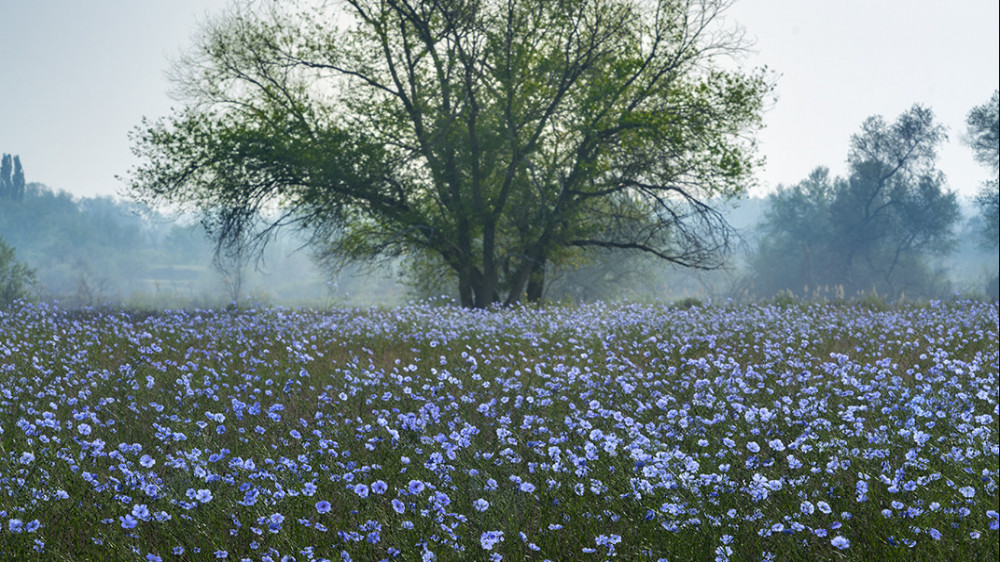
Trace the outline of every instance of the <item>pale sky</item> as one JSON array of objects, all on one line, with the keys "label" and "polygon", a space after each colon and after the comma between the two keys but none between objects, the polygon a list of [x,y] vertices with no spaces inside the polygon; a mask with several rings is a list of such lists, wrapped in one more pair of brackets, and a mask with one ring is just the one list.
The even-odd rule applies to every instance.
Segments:
[{"label": "pale sky", "polygon": [[[970,150],[960,142],[966,114],[974,106],[986,103],[1000,82],[1000,12],[996,0],[736,0],[727,17],[743,26],[756,43],[746,64],[771,68],[777,77],[776,101],[764,116],[766,128],[758,137],[767,165],[758,174],[762,191],[801,180],[817,165],[826,165],[836,174],[843,174],[850,136],[867,116],[881,113],[889,122],[916,102],[929,106],[948,129],[950,140],[941,150],[938,167],[948,176],[950,186],[964,196],[974,194],[988,172],[973,161]],[[0,31],[0,152],[20,155],[27,179],[81,196],[120,195],[124,185],[115,179],[137,163],[131,153],[128,132],[145,116],[154,118],[168,114],[172,105],[166,73],[171,61],[188,45],[201,20],[225,7],[225,0],[1,0]]]}]

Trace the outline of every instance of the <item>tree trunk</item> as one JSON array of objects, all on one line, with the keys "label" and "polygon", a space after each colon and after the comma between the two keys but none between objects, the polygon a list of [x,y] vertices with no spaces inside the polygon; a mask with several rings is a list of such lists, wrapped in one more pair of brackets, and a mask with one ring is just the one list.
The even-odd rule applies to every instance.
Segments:
[{"label": "tree trunk", "polygon": [[482,256],[483,268],[479,291],[481,294],[482,305],[480,306],[484,308],[493,304],[499,300],[498,291],[498,275],[495,251],[495,223],[491,222],[485,225],[483,236],[483,252]]},{"label": "tree trunk", "polygon": [[543,295],[545,279],[545,261],[541,260],[535,264],[529,277],[526,290],[526,298],[528,302],[536,303],[541,301]]},{"label": "tree trunk", "polygon": [[459,282],[459,295],[461,307],[470,308],[474,306],[474,298],[473,287],[471,277],[470,268],[466,267],[458,272]]}]

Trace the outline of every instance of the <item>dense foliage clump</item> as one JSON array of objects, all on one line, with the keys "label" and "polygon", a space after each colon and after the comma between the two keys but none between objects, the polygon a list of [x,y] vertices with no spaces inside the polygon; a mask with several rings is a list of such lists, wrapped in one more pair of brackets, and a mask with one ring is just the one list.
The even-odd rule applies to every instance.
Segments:
[{"label": "dense foliage clump", "polygon": [[5,554],[15,559],[181,560],[210,558],[264,560],[379,559],[782,560],[996,560],[998,553],[998,306],[963,302],[882,310],[844,305],[776,306],[636,306],[476,311],[426,305],[390,310],[291,311],[286,309],[170,311],[139,316],[125,311],[67,311],[46,305],[21,305],[0,314],[0,535]]}]

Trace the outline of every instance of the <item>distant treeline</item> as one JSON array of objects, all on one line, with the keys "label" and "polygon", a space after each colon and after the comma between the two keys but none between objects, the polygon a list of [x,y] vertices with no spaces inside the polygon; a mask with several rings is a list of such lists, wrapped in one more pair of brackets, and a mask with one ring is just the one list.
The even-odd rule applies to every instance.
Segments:
[{"label": "distant treeline", "polygon": [[[65,306],[86,306],[120,302],[141,306],[220,306],[238,299],[253,299],[290,304],[315,304],[348,297],[353,284],[364,287],[365,283],[348,274],[328,278],[313,263],[301,240],[286,234],[276,239],[259,262],[252,262],[240,271],[224,275],[213,267],[213,246],[199,222],[189,217],[170,218],[134,203],[107,197],[74,198],[68,193],[54,191],[39,183],[27,183],[16,199],[9,197],[0,198],[0,238],[16,250],[16,259],[33,270],[37,281],[30,292],[40,300],[58,300]],[[243,276],[239,284],[233,283],[232,275]],[[238,285],[241,294],[232,293]]]}]

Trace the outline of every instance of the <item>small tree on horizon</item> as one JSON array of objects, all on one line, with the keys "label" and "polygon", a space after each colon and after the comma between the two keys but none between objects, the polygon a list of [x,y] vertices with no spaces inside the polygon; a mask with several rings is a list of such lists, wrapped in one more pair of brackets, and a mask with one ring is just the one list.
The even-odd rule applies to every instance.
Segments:
[{"label": "small tree on horizon", "polygon": [[24,196],[26,187],[24,174],[20,159],[18,155],[4,154],[0,158],[0,199],[21,200]]}]

